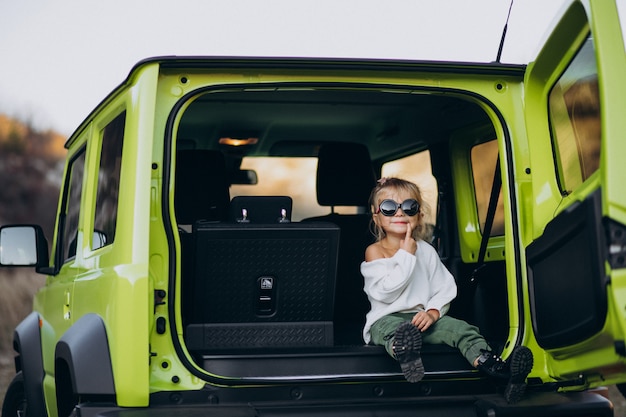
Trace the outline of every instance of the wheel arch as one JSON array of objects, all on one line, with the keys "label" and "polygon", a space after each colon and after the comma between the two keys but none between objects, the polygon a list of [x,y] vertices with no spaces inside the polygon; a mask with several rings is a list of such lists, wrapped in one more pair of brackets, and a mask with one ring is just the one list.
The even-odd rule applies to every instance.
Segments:
[{"label": "wheel arch", "polygon": [[41,416],[47,416],[47,410],[43,387],[44,372],[40,328],[40,318],[38,313],[32,312],[17,326],[14,332],[13,346],[18,355],[16,358],[16,372],[21,371],[23,376],[24,391],[29,411],[32,415]]},{"label": "wheel arch", "polygon": [[70,409],[76,404],[77,396],[83,399],[93,397],[103,398],[108,397],[114,400],[115,396],[115,387],[107,335],[105,324],[101,317],[95,314],[87,314],[79,319],[72,327],[65,332],[58,342],[55,349],[55,379],[57,395],[57,406],[60,411]]}]

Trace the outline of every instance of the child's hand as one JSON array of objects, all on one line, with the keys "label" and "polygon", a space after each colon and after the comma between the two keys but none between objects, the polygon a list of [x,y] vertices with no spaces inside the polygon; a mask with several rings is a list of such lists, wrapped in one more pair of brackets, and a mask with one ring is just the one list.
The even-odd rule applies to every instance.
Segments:
[{"label": "child's hand", "polygon": [[421,311],[415,314],[411,321],[413,325],[415,325],[420,331],[424,332],[433,324],[438,320],[439,316],[439,312],[436,310],[430,310],[428,311]]},{"label": "child's hand", "polygon": [[412,236],[412,230],[411,226],[408,222],[407,224],[407,228],[405,237],[400,243],[400,248],[403,249],[412,254],[416,254],[415,253],[417,249],[417,244],[415,240]]}]

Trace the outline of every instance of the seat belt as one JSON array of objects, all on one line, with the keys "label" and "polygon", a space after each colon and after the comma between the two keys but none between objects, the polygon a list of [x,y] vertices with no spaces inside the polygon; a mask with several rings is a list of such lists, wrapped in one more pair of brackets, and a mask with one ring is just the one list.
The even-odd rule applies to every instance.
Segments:
[{"label": "seat belt", "polygon": [[485,257],[487,246],[489,240],[497,206],[498,198],[500,193],[502,182],[501,176],[500,159],[498,154],[494,175],[485,223],[483,230],[476,268],[474,270],[470,278],[471,283],[477,280],[478,273],[485,265],[484,259]]}]

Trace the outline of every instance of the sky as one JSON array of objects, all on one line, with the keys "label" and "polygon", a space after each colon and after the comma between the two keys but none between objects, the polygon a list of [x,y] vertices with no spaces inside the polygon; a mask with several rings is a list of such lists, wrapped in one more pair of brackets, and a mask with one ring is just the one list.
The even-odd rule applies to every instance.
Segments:
[{"label": "sky", "polygon": [[[38,129],[53,129],[68,136],[101,100],[124,80],[135,63],[147,57],[166,55],[324,57],[404,59],[489,62],[495,60],[510,4],[508,0],[180,0],[168,2],[160,0],[0,0],[0,112],[33,123]],[[514,0],[501,62],[528,64],[536,55],[538,46],[564,0]]]}]

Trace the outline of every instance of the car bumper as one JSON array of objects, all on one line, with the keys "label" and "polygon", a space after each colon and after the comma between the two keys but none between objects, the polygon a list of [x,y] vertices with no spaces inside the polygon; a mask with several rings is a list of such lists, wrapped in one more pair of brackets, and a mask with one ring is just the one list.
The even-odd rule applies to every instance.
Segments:
[{"label": "car bumper", "polygon": [[78,417],[168,417],[173,415],[193,417],[279,417],[290,416],[311,417],[344,416],[348,417],[367,416],[419,417],[424,416],[478,417],[497,416],[524,416],[543,417],[576,416],[613,417],[613,405],[606,397],[596,392],[577,392],[575,393],[534,393],[516,404],[507,404],[501,396],[495,395],[477,397],[465,396],[421,398],[381,399],[377,401],[325,401],[308,402],[297,401],[266,404],[250,404],[172,405],[143,408],[124,408],[93,404],[81,404],[75,412]]}]

